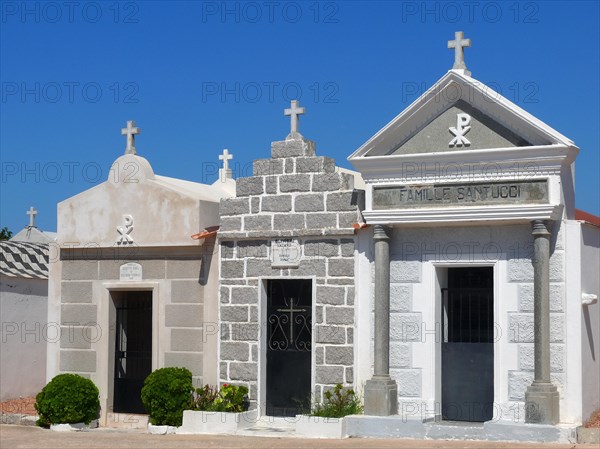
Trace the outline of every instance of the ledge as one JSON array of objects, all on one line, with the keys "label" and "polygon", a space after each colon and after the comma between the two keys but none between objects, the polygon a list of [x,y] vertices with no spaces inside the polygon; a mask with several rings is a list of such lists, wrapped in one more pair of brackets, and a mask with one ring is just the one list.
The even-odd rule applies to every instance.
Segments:
[{"label": "ledge", "polygon": [[492,222],[497,221],[521,223],[529,222],[533,220],[556,220],[561,219],[562,205],[527,205],[523,206],[511,205],[507,206],[456,207],[438,208],[418,208],[398,210],[377,210],[363,211],[363,216],[368,224],[420,224],[443,223],[451,224],[469,222]]},{"label": "ledge", "polygon": [[284,238],[307,237],[338,236],[353,236],[355,233],[355,229],[353,228],[340,228],[318,229],[277,230],[269,231],[254,231],[218,232],[218,238],[222,240],[231,240]]}]

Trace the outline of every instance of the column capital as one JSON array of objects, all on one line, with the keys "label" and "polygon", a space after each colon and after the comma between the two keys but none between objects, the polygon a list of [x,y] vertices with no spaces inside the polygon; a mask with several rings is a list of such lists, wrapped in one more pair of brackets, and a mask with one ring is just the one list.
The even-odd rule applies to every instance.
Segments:
[{"label": "column capital", "polygon": [[550,236],[553,222],[552,221],[538,220],[533,220],[532,223],[532,235],[535,237]]},{"label": "column capital", "polygon": [[389,232],[389,228],[385,226],[381,225],[374,225],[374,234],[373,239],[376,240],[388,240],[390,239]]}]

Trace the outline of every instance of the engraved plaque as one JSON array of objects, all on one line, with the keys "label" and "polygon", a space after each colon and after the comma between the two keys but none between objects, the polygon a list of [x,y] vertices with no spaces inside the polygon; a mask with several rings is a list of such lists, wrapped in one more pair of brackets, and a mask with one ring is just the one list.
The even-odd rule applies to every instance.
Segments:
[{"label": "engraved plaque", "polygon": [[547,180],[537,180],[535,181],[500,182],[480,183],[446,184],[407,185],[388,187],[375,187],[373,191],[373,210],[379,210],[436,207],[448,207],[511,204],[545,204],[549,203]]},{"label": "engraved plaque", "polygon": [[271,260],[273,268],[294,267],[298,267],[301,259],[301,247],[297,240],[286,239],[284,240],[275,240],[271,242]]},{"label": "engraved plaque", "polygon": [[138,263],[130,262],[120,266],[120,281],[142,281],[142,266]]}]

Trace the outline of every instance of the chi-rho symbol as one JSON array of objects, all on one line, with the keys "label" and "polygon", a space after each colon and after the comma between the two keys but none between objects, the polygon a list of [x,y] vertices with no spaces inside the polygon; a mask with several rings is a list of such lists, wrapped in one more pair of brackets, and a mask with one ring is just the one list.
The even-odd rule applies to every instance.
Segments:
[{"label": "chi-rho symbol", "polygon": [[471,128],[470,124],[471,120],[471,115],[464,113],[457,113],[457,123],[456,127],[449,127],[449,131],[455,136],[449,143],[449,146],[451,147],[458,146],[456,147],[465,146],[469,146],[471,143],[465,136]]}]

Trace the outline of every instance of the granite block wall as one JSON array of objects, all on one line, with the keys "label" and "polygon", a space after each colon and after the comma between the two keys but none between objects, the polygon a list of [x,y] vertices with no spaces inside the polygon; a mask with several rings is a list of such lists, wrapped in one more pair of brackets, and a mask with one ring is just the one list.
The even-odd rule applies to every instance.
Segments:
[{"label": "granite block wall", "polygon": [[[258,279],[271,277],[316,278],[315,302],[312,328],[315,344],[313,348],[316,364],[313,368],[315,383],[315,399],[319,401],[324,390],[338,383],[349,385],[353,383],[353,342],[355,288],[354,237],[355,225],[363,222],[361,212],[364,206],[364,191],[354,189],[353,175],[338,170],[331,158],[316,156],[314,142],[298,138],[272,143],[272,158],[255,160],[253,166],[253,176],[237,180],[237,197],[221,200],[220,257],[220,382],[233,382],[248,385],[252,402],[257,400],[259,362],[259,340],[267,328],[258,316],[261,286]],[[272,268],[272,254],[271,243],[275,239],[295,239],[301,247],[301,259],[297,268]]]}]

